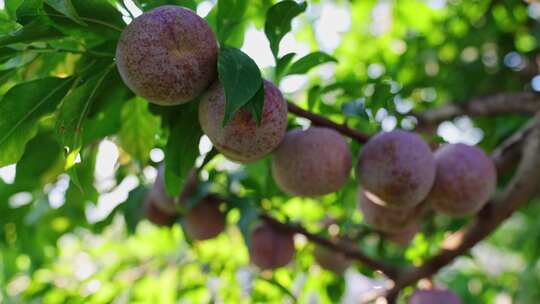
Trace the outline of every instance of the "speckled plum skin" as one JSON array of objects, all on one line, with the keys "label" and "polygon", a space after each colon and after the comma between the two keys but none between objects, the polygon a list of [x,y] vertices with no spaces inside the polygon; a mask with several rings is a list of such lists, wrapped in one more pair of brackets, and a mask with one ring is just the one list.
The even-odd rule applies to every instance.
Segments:
[{"label": "speckled plum skin", "polygon": [[240,109],[226,126],[222,128],[225,104],[225,96],[223,87],[218,82],[214,83],[203,97],[199,106],[199,118],[202,129],[217,149],[228,158],[234,161],[245,163],[256,161],[262,158],[274,150],[282,140],[286,131],[287,123],[287,105],[279,89],[269,82],[264,80],[265,98],[261,123],[257,128],[256,122],[250,111],[244,108]]},{"label": "speckled plum skin", "polygon": [[144,214],[147,219],[154,224],[158,226],[170,226],[173,224],[177,217],[175,214],[166,213],[160,210],[156,205],[154,200],[148,196],[144,200],[143,206]]},{"label": "speckled plum skin", "polygon": [[297,129],[289,131],[275,152],[272,164],[272,173],[277,184],[283,191],[292,195],[314,197],[334,192],[341,188],[346,182],[349,177],[351,166],[351,155],[347,144],[343,137],[335,130],[319,127],[312,127],[306,130]]},{"label": "speckled plum skin", "polygon": [[449,290],[443,289],[434,289],[430,290],[417,290],[413,293],[409,299],[408,304],[461,304],[459,297],[453,292]]},{"label": "speckled plum skin", "polygon": [[250,258],[253,264],[264,270],[270,270],[285,266],[292,260],[295,252],[293,235],[284,231],[280,231],[267,224],[261,224],[252,231],[251,238]]},{"label": "speckled plum skin", "polygon": [[371,194],[363,191],[358,191],[358,204],[359,208],[362,213],[364,222],[372,227],[376,230],[392,234],[399,233],[416,225],[418,212],[418,208],[402,209],[388,208],[378,203],[374,203],[378,199]]},{"label": "speckled plum skin", "polygon": [[219,208],[221,201],[213,197],[209,196],[199,202],[191,209],[187,213],[184,218],[184,225],[186,234],[191,238],[197,240],[207,240],[215,237],[225,230],[225,215]]},{"label": "speckled plum skin", "polygon": [[474,213],[482,208],[496,190],[497,178],[496,169],[494,164],[490,158],[479,148],[462,144],[448,144],[439,148],[435,153],[435,158],[437,165],[437,172],[434,186],[426,200],[437,211],[452,216],[459,217]]},{"label": "speckled plum skin", "polygon": [[337,252],[334,251],[322,246],[316,246],[313,252],[313,255],[318,265],[327,270],[333,272],[338,275],[342,275],[345,271],[352,264],[351,260],[346,257],[343,253]]},{"label": "speckled plum skin", "polygon": [[194,12],[188,9],[177,6],[166,5],[145,13],[133,20],[124,30],[119,40],[116,51],[116,61],[119,72],[126,85],[135,93],[153,103],[164,106],[181,104],[189,101],[200,95],[217,77],[217,44],[215,36],[207,23]]},{"label": "speckled plum skin", "polygon": [[435,177],[436,167],[433,155],[428,145],[417,134],[401,130],[380,133],[369,140],[360,153],[357,168],[358,181],[363,188],[377,196],[391,208],[410,208],[422,202],[431,190]]}]

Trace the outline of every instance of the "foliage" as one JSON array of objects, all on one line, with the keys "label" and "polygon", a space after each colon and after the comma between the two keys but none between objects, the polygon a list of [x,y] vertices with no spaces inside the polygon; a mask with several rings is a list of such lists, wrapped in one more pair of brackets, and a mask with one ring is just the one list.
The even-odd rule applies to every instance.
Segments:
[{"label": "foliage", "polygon": [[[200,165],[211,152],[198,124],[195,101],[182,106],[168,108],[151,105],[133,95],[120,79],[114,63],[115,46],[122,30],[139,10],[146,11],[164,4],[182,5],[193,9],[211,6],[206,17],[221,43],[218,70],[227,95],[229,116],[246,104],[260,120],[262,109],[262,78],[274,81],[297,105],[371,135],[381,129],[415,127],[411,114],[452,102],[465,102],[473,97],[500,92],[528,90],[538,71],[537,54],[540,47],[538,3],[517,0],[441,1],[295,1],[245,0],[192,1],[178,0],[137,0],[135,9],[121,0],[5,0],[0,15],[0,214],[0,298],[10,303],[78,303],[141,302],[176,303],[179,298],[191,303],[222,301],[228,303],[279,303],[286,301],[334,303],[352,294],[351,282],[358,273],[379,280],[380,276],[358,262],[344,279],[318,268],[312,258],[313,245],[299,238],[294,263],[271,273],[260,272],[250,266],[244,239],[259,210],[284,220],[302,223],[307,229],[329,235],[338,231],[358,235],[357,245],[371,255],[399,265],[421,263],[439,248],[444,235],[463,226],[467,221],[430,214],[423,223],[422,230],[407,249],[385,242],[364,224],[356,204],[356,183],[354,175],[342,190],[316,199],[291,197],[279,191],[271,177],[269,158],[239,166],[218,155],[200,171],[207,181],[200,187],[202,192],[210,190],[228,198],[227,231],[214,240],[193,243],[184,236],[179,222],[171,228],[157,228],[142,218],[141,199],[155,176],[155,168],[164,158],[167,191],[177,195],[194,165]],[[465,303],[492,303],[495,298],[508,295],[518,303],[536,303],[540,297],[539,252],[540,229],[538,204],[529,205],[499,229],[488,241],[434,278],[459,293]],[[527,121],[523,115],[506,114],[496,118],[460,118],[450,125],[462,130],[458,139],[476,143],[489,152]],[[256,31],[269,41],[256,47],[273,61],[273,66],[257,67],[254,54],[246,55],[249,33]],[[447,133],[425,134],[427,141],[456,140]],[[306,121],[289,116],[290,126],[305,126]],[[354,156],[362,146],[349,140]],[[288,39],[303,47],[292,50]],[[334,23],[344,25],[344,29],[327,28]],[[328,230],[327,219],[336,221]],[[17,168],[13,181],[8,175]]]}]

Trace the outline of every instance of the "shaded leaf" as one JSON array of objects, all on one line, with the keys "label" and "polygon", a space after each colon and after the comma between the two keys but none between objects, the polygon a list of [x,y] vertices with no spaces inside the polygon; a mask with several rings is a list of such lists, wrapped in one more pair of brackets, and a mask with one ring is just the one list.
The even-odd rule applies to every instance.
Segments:
[{"label": "shaded leaf", "polygon": [[59,103],[69,90],[70,86],[73,82],[73,78],[54,78],[50,77],[22,83],[15,86],[8,91],[0,103],[0,114],[2,118],[0,121],[0,167],[17,161],[23,153],[25,144],[35,133],[38,120],[45,115],[54,111]]},{"label": "shaded leaf", "polygon": [[81,145],[81,130],[88,114],[91,109],[92,104],[100,93],[104,88],[104,81],[114,66],[111,65],[99,74],[93,77],[80,86],[71,91],[64,99],[62,102],[62,106],[59,111],[57,119],[57,131],[62,141],[63,145],[68,147],[73,150]]},{"label": "shaded leaf", "polygon": [[198,110],[198,102],[193,101],[181,107],[183,108],[176,114],[177,119],[171,124],[169,138],[165,150],[165,182],[167,192],[173,197],[179,195],[190,171],[195,165],[195,161],[199,154],[199,142],[202,135],[202,131],[199,124],[197,112]]},{"label": "shaded leaf", "polygon": [[304,74],[308,72],[312,68],[325,63],[332,62],[338,62],[335,58],[323,52],[313,52],[301,58],[292,64],[288,71],[286,75],[300,74]]},{"label": "shaded leaf", "polygon": [[56,10],[75,22],[84,26],[88,26],[87,25],[83,20],[81,20],[79,15],[75,9],[71,0],[45,0],[47,4]]},{"label": "shaded leaf", "polygon": [[285,0],[274,5],[266,12],[265,33],[270,43],[270,47],[275,58],[278,58],[279,46],[281,40],[291,29],[291,23],[293,18],[306,10],[307,6],[307,2],[297,3],[291,0]]},{"label": "shaded leaf", "polygon": [[243,22],[243,17],[245,13],[247,8],[248,2],[247,0],[219,0],[217,4],[216,24],[217,30],[217,35],[218,39],[222,45],[226,45],[228,38],[236,31],[238,26]]},{"label": "shaded leaf", "polygon": [[225,47],[220,50],[218,61],[218,69],[219,79],[224,88],[226,101],[225,104],[225,111],[222,124],[226,125],[237,111],[251,100],[259,90],[263,83],[260,70],[254,61],[247,55],[237,48]]},{"label": "shaded leaf", "polygon": [[23,27],[9,34],[0,37],[0,47],[15,43],[26,43],[38,41],[42,41],[46,40],[59,38],[63,36],[63,34],[45,22],[41,19],[36,19]]},{"label": "shaded leaf", "polygon": [[147,162],[150,151],[154,146],[156,138],[160,125],[160,118],[151,114],[148,110],[148,102],[141,98],[136,98],[124,105],[121,116],[122,118],[122,126],[118,135],[122,148],[143,164]]},{"label": "shaded leaf", "polygon": [[285,72],[289,66],[296,53],[288,53],[277,60],[277,62],[275,70],[275,75],[276,83],[279,83]]},{"label": "shaded leaf", "polygon": [[249,110],[255,119],[257,127],[258,126],[260,126],[262,119],[262,114],[264,106],[265,97],[264,84],[259,88],[259,89],[256,94],[252,97],[246,105],[246,106]]}]

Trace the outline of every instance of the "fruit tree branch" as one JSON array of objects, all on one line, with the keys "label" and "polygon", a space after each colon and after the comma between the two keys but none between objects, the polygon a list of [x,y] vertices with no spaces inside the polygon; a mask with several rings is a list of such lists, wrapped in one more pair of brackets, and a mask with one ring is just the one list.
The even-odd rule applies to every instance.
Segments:
[{"label": "fruit tree branch", "polygon": [[296,115],[297,116],[305,118],[311,121],[314,125],[326,127],[331,128],[341,133],[341,134],[356,140],[361,143],[366,143],[370,136],[361,132],[350,128],[344,124],[339,124],[329,119],[322,116],[309,111],[305,110],[291,102],[288,102],[288,111]]},{"label": "fruit tree branch", "polygon": [[[457,257],[463,254],[494,231],[497,227],[515,211],[531,199],[537,194],[540,181],[540,137],[540,113],[534,117],[534,124],[523,142],[522,157],[515,175],[504,190],[496,196],[479,212],[470,225],[450,235],[443,243],[442,249],[422,265],[417,267],[409,267],[400,272],[395,282],[395,286],[388,292],[387,299],[392,302],[403,288],[413,284],[420,279],[433,275]],[[509,140],[513,140],[512,136]]]},{"label": "fruit tree branch", "polygon": [[389,278],[395,279],[398,274],[398,269],[391,265],[387,264],[382,261],[373,258],[367,255],[358,249],[341,243],[335,242],[308,231],[303,226],[283,223],[272,217],[266,214],[264,214],[259,217],[269,224],[280,229],[293,233],[302,234],[310,241],[317,244],[328,248],[336,252],[344,253],[348,258],[356,260],[362,263],[362,264],[375,270],[379,270]]},{"label": "fruit tree branch", "polygon": [[509,113],[533,114],[540,110],[540,95],[532,92],[514,92],[512,93],[501,93],[493,95],[475,98],[467,102],[453,103],[449,103],[437,108],[430,109],[416,115],[420,124],[431,125],[439,123],[445,120],[451,119],[461,115],[476,116],[490,116]]}]

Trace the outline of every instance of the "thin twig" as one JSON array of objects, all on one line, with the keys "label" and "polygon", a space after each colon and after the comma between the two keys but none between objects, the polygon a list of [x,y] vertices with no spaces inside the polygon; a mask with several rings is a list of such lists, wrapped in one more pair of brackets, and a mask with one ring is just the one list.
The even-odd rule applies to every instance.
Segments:
[{"label": "thin twig", "polygon": [[350,138],[354,139],[360,143],[364,143],[369,140],[370,136],[366,134],[350,128],[344,124],[339,124],[325,117],[303,109],[291,102],[288,102],[288,111],[296,115],[297,116],[305,118],[311,121],[314,125],[326,127],[331,128]]},{"label": "thin twig", "polygon": [[353,248],[345,243],[334,242],[328,239],[307,231],[303,226],[283,223],[272,217],[266,214],[264,214],[259,217],[269,224],[280,229],[290,232],[304,235],[309,240],[317,244],[328,248],[334,251],[345,254],[349,258],[359,261],[364,265],[373,269],[378,270],[390,278],[395,278],[398,274],[398,269],[393,266],[369,256],[356,248]]}]

